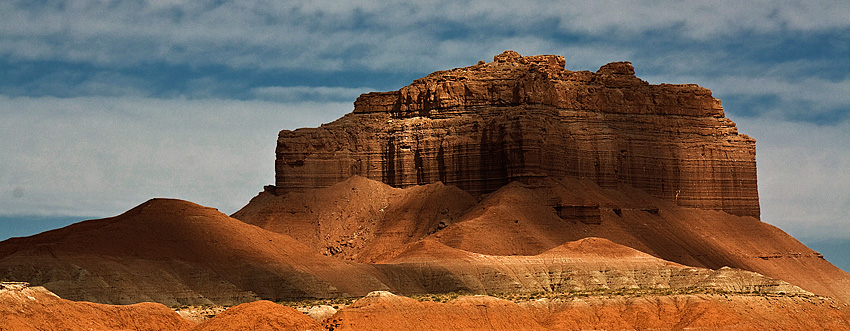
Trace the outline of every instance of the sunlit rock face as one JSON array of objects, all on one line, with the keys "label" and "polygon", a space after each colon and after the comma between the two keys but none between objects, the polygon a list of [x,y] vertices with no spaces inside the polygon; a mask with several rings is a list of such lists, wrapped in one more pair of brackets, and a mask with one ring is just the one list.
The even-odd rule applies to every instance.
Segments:
[{"label": "sunlit rock face", "polygon": [[754,139],[738,132],[735,123],[725,117],[719,100],[712,97],[711,91],[693,84],[650,84],[636,77],[629,62],[609,63],[595,72],[565,70],[565,58],[554,55],[522,56],[511,50],[494,57],[494,62],[432,73],[397,91],[365,93],[355,101],[354,111],[322,127],[280,131],[276,151],[276,184],[273,190],[278,193],[330,186],[355,174],[399,187],[441,182],[461,188],[476,196],[494,191],[513,180],[531,184],[542,178],[571,176],[589,179],[604,187],[612,188],[625,184],[643,190],[656,197],[673,200],[682,206],[721,210],[735,215],[759,217]]}]

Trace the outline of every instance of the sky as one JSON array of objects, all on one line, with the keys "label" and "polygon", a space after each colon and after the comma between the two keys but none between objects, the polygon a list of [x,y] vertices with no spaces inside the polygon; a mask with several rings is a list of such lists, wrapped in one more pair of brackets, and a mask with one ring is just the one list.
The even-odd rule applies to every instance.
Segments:
[{"label": "sky", "polygon": [[509,49],[524,55],[553,54],[565,56],[567,70],[594,70],[611,61],[631,61],[639,77],[651,83],[694,83],[711,89],[741,132],[756,138],[762,220],[777,226],[815,248],[838,252],[825,256],[850,271],[850,141],[850,4],[846,0],[800,1],[529,1],[209,1],[139,0],[27,1],[0,0],[0,238],[29,235],[78,220],[114,216],[154,197],[175,197],[233,213],[274,180],[274,149],[278,130],[320,126],[352,111],[354,98],[364,92],[396,90],[431,72],[472,65]]}]

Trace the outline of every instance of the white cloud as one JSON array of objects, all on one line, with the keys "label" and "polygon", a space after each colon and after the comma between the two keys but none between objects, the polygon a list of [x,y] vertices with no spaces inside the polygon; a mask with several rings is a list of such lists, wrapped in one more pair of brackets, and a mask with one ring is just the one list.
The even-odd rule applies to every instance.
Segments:
[{"label": "white cloud", "polygon": [[828,109],[840,107],[850,108],[850,99],[846,96],[850,95],[850,79],[834,81],[813,77],[808,77],[794,80],[784,77],[721,77],[712,82],[717,84],[715,89],[724,94],[756,96],[767,95],[775,96],[784,102],[801,101],[816,104],[822,109]]},{"label": "white cloud", "polygon": [[[669,77],[649,76],[644,78],[653,83],[682,83],[697,82],[701,85],[712,90],[714,96],[722,100],[728,96],[759,97],[771,97],[781,102],[784,107],[771,109],[760,115],[766,117],[770,116],[788,119],[797,116],[815,116],[842,109],[846,113],[850,108],[850,78],[838,80],[833,80],[812,76],[799,76],[795,73],[777,71],[765,68],[764,75],[756,76],[681,76]],[[808,107],[800,110],[801,105]],[[726,109],[733,112],[737,110]]]},{"label": "white cloud", "polygon": [[[577,4],[554,1],[523,2],[445,1],[417,2],[371,1],[287,1],[283,2],[247,1],[213,3],[160,1],[112,2],[78,0],[34,5],[11,1],[0,2],[0,53],[14,59],[79,61],[115,66],[124,66],[154,61],[181,64],[218,64],[243,68],[311,68],[315,70],[338,70],[358,65],[385,70],[398,68],[398,61],[411,60],[410,70],[435,70],[469,57],[469,52],[442,52],[452,48],[447,41],[482,49],[496,40],[548,39],[555,32],[575,33],[608,40],[630,40],[652,31],[667,30],[682,37],[703,40],[727,37],[742,33],[814,32],[848,29],[850,25],[844,1],[793,2],[781,1],[596,1]],[[430,57],[432,61],[416,58],[421,56]],[[510,45],[498,49],[516,48]]]},{"label": "white cloud", "polygon": [[345,87],[307,86],[265,86],[251,89],[251,94],[257,98],[262,100],[275,101],[329,101],[350,102],[354,100],[362,94],[375,90],[367,87],[349,88]]},{"label": "white cloud", "polygon": [[139,77],[112,72],[84,72],[64,70],[57,70],[48,73],[27,84],[23,84],[6,89],[6,93],[12,95],[27,95],[31,93],[37,94],[46,92],[52,95],[60,96],[149,96],[151,83]]},{"label": "white cloud", "polygon": [[749,1],[715,0],[689,1],[637,1],[616,0],[588,2],[578,6],[556,6],[550,10],[559,13],[562,18],[561,25],[566,30],[597,34],[607,33],[636,34],[649,31],[674,28],[682,32],[685,36],[696,39],[707,39],[727,36],[744,32],[769,33],[784,31],[794,31],[809,32],[833,29],[846,29],[850,24],[850,18],[846,15],[846,3],[841,1],[802,2],[762,0]]},{"label": "white cloud", "polygon": [[756,118],[735,119],[741,131],[757,139],[757,161],[762,220],[777,226],[798,238],[821,239],[850,238],[850,152],[850,121],[825,126],[802,122],[785,121],[768,116]]},{"label": "white cloud", "polygon": [[218,208],[227,213],[234,212],[265,186],[274,182],[274,149],[278,130],[314,126],[336,119],[353,108],[351,102],[311,103],[307,102],[283,103],[211,99],[204,100],[158,99],[140,97],[14,98],[0,96],[0,108],[4,120],[0,125],[0,138],[4,142],[0,148],[0,214],[108,216],[122,212],[152,197],[175,197]]}]

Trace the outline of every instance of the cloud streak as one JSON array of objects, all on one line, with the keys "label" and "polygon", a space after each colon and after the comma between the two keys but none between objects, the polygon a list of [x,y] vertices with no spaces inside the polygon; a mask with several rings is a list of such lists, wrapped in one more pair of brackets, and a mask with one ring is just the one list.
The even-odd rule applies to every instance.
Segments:
[{"label": "cloud streak", "polygon": [[273,183],[274,144],[279,129],[309,126],[335,119],[353,108],[350,102],[303,102],[281,103],[261,101],[162,99],[136,97],[16,98],[0,97],[4,120],[0,127],[0,138],[5,142],[0,149],[0,195],[0,210],[3,214],[70,215],[114,215],[153,197],[175,197],[217,207],[226,212],[234,212],[264,186]]},{"label": "cloud streak", "polygon": [[[710,88],[714,96],[722,100],[727,112],[733,116],[761,117],[779,119],[790,121],[804,121],[819,124],[829,124],[850,119],[850,81],[850,77],[838,80],[825,79],[820,77],[812,76],[802,78],[792,77],[780,73],[757,76],[727,76],[711,77],[685,76],[672,78],[673,82],[698,82],[702,86]],[[652,76],[648,80],[658,82],[667,82],[671,79]]]},{"label": "cloud streak", "polygon": [[850,140],[850,120],[828,126],[819,126],[811,123],[786,121],[767,117],[737,120],[741,131],[757,138],[757,159],[760,199],[762,207],[762,220],[775,225],[799,238],[820,240],[842,238],[850,238],[850,185]]},{"label": "cloud streak", "polygon": [[323,102],[327,101],[350,102],[356,99],[359,95],[373,91],[375,90],[367,87],[350,88],[340,87],[329,87],[321,86],[317,87],[309,86],[292,86],[288,87],[282,86],[265,86],[251,89],[251,94],[258,99],[263,100],[287,102],[298,101],[312,101]]},{"label": "cloud streak", "polygon": [[[850,18],[834,8],[844,5],[841,1],[821,1],[802,4],[782,1],[688,1],[598,1],[566,5],[551,0],[530,3],[466,1],[400,2],[366,1],[339,2],[335,1],[195,1],[191,2],[141,1],[112,2],[78,0],[74,1],[49,1],[35,5],[25,1],[7,1],[0,4],[0,53],[12,59],[78,61],[117,66],[155,62],[223,65],[240,68],[312,68],[316,70],[341,70],[347,67],[365,67],[384,70],[398,70],[398,63],[383,58],[418,60],[405,67],[422,63],[416,70],[434,70],[436,65],[454,64],[482,54],[445,52],[455,42],[476,45],[507,38],[543,38],[555,47],[572,36],[583,36],[579,39],[626,40],[643,37],[652,32],[665,31],[677,38],[716,42],[736,34],[812,33],[850,28]],[[422,56],[434,58],[434,62],[422,61]]]}]

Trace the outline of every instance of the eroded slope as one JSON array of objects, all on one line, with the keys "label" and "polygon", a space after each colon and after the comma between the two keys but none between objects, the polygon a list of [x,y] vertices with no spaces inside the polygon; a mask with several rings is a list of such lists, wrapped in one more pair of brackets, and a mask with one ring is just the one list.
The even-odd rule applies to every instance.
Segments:
[{"label": "eroded slope", "polygon": [[180,200],[166,199],[153,199],[116,217],[82,222],[63,228],[24,238],[13,238],[0,243],[0,276],[44,286],[64,298],[97,302],[126,304],[144,301],[154,301],[169,304],[231,304],[264,299],[361,295],[385,286],[374,278],[371,268],[352,264],[313,253],[309,248],[290,237],[262,229],[231,218],[211,208]]},{"label": "eroded slope", "polygon": [[16,331],[55,330],[140,330],[186,330],[194,325],[184,319],[164,305],[150,302],[124,306],[116,306],[86,302],[78,302],[62,299],[43,288],[29,287],[25,284],[1,283],[0,288],[0,330]]},{"label": "eroded slope", "polygon": [[[480,203],[467,207],[468,203],[456,204],[460,199],[429,199],[429,211],[447,210],[447,216],[442,222],[436,222],[442,215],[431,213],[411,214],[410,218],[399,218],[389,223],[418,224],[425,227],[399,227],[389,235],[403,240],[395,240],[408,246],[380,246],[374,249],[367,240],[361,245],[342,248],[345,256],[370,256],[364,262],[394,264],[393,258],[400,254],[422,254],[432,248],[446,255],[444,260],[461,258],[468,252],[498,256],[534,256],[568,242],[588,237],[599,237],[647,253],[657,258],[693,267],[719,269],[725,266],[751,271],[788,282],[815,293],[850,301],[850,276],[826,261],[821,256],[782,231],[753,217],[731,215],[724,212],[680,207],[675,202],[657,199],[642,191],[623,185],[615,189],[602,188],[591,180],[566,177],[561,179],[541,179],[532,184],[512,183],[485,197]],[[401,190],[363,178],[356,178],[330,187],[304,193],[290,193],[280,196],[262,193],[263,204],[250,203],[244,209],[252,212],[233,215],[247,222],[297,237],[301,233],[323,233],[315,226],[320,223],[330,228],[341,229],[358,217],[356,204],[336,203],[334,209],[309,217],[302,217],[303,213],[291,213],[274,206],[297,206],[311,210],[328,206],[327,201],[311,203],[301,197],[319,192],[346,192],[333,201],[366,201],[371,192],[393,191],[400,196],[425,191],[425,187]],[[382,234],[380,222],[374,229],[360,223],[358,231]],[[390,200],[376,200],[381,202],[373,207],[401,208]],[[461,251],[447,251],[430,242],[436,242]],[[317,252],[326,251],[326,242],[312,247]],[[425,221],[416,219],[416,215],[437,215]],[[437,184],[425,186],[446,191],[451,189]],[[457,279],[449,279],[445,284],[467,284]]]}]

